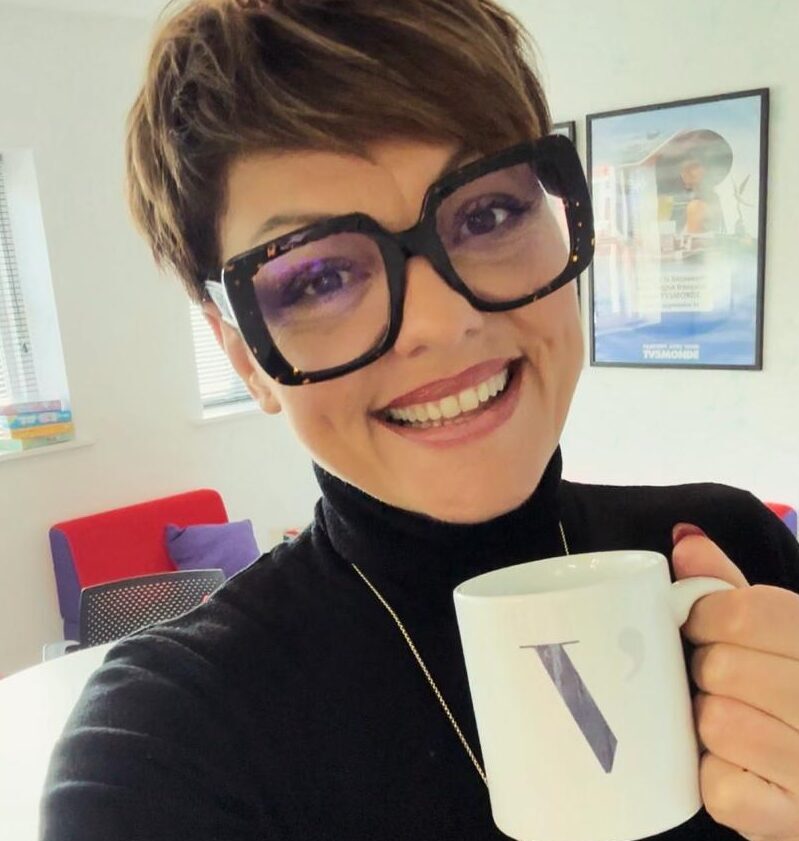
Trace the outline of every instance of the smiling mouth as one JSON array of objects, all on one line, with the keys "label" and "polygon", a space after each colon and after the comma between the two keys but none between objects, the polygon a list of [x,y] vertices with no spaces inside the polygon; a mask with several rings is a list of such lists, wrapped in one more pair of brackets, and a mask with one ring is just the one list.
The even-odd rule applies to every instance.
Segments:
[{"label": "smiling mouth", "polygon": [[420,429],[427,429],[454,425],[466,422],[491,407],[500,400],[518,373],[521,361],[517,359],[512,362],[503,370],[475,386],[437,400],[400,408],[383,410],[378,414],[379,418],[389,424],[405,428]]}]

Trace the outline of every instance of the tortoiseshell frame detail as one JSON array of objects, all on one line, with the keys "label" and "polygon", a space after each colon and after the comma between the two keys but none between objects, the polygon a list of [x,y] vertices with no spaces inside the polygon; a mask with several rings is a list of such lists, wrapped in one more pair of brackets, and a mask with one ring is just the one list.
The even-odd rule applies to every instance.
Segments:
[{"label": "tortoiseshell frame detail", "polygon": [[[224,319],[239,329],[251,351],[269,376],[284,385],[299,385],[332,379],[352,372],[376,360],[393,346],[401,327],[406,284],[405,262],[412,256],[425,256],[449,286],[479,311],[505,311],[527,305],[552,293],[576,277],[588,267],[594,254],[593,216],[587,182],[576,149],[568,139],[560,135],[549,135],[538,140],[526,142],[466,165],[433,183],[426,193],[419,219],[411,229],[392,234],[366,214],[354,213],[338,217],[291,232],[233,257],[221,270],[221,280],[205,281],[206,295],[218,305]],[[318,371],[299,371],[285,359],[272,341],[256,300],[253,278],[264,263],[279,257],[302,245],[342,231],[366,234],[376,243],[385,261],[390,299],[389,323],[386,333],[374,348],[347,364]],[[570,237],[570,259],[564,271],[549,284],[526,297],[506,302],[485,301],[475,296],[456,274],[436,231],[436,213],[442,201],[464,184],[496,170],[526,162],[535,165],[539,179],[549,193],[562,198]]]}]

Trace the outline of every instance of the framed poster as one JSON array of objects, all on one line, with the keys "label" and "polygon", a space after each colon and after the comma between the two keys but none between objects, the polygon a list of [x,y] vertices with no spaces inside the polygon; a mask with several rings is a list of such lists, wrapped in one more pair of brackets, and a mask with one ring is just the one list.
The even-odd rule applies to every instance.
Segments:
[{"label": "framed poster", "polygon": [[[576,144],[576,125],[575,121],[553,122],[552,131],[553,134],[559,134],[566,137],[574,144]],[[582,295],[583,278],[582,274],[575,279],[575,282],[577,287],[578,299],[582,313],[582,304],[583,300]]]},{"label": "framed poster", "polygon": [[595,218],[596,250],[590,273],[591,365],[610,366],[762,369],[762,347],[769,97],[767,88],[587,115],[588,172]]},{"label": "framed poster", "polygon": [[575,121],[567,121],[563,122],[553,123],[552,132],[556,134],[560,134],[567,137],[573,144],[576,142],[576,125]]}]

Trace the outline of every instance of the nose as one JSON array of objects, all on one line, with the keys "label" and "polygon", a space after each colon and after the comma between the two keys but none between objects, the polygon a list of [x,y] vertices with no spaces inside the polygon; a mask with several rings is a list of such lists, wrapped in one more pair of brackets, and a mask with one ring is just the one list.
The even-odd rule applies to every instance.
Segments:
[{"label": "nose", "polygon": [[411,257],[406,264],[407,280],[402,325],[394,347],[394,353],[410,358],[435,349],[451,349],[479,334],[483,327],[485,314],[472,307],[468,300],[451,288],[425,257]]}]

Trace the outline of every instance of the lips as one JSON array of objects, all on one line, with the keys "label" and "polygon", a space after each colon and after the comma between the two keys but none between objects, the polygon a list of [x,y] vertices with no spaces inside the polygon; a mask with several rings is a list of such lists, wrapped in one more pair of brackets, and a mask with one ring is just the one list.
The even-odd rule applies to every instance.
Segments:
[{"label": "lips", "polygon": [[489,378],[505,369],[515,360],[511,358],[502,358],[487,361],[471,367],[452,377],[433,381],[398,397],[379,411],[384,412],[389,409],[397,409],[422,403],[439,400],[450,395],[455,395],[464,390],[475,387]]}]

